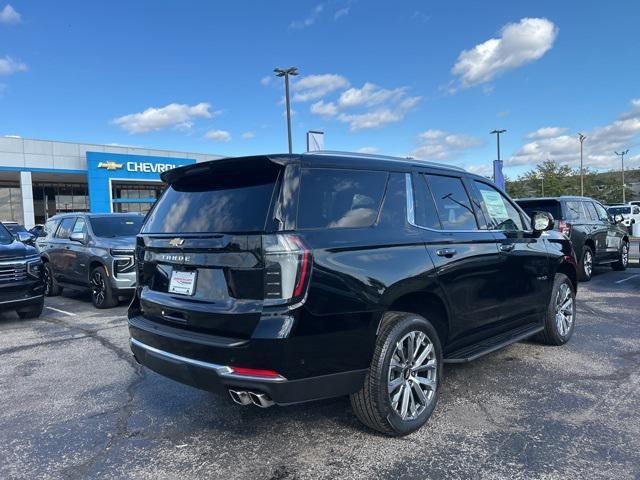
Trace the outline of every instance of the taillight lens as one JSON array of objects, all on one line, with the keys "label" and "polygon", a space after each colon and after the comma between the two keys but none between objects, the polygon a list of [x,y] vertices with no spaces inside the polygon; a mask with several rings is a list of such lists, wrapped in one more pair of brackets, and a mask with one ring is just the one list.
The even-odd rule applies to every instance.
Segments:
[{"label": "taillight lens", "polygon": [[570,224],[565,221],[566,220],[561,220],[559,223],[559,231],[564,234],[568,236],[570,236],[571,229]]},{"label": "taillight lens", "polygon": [[246,368],[242,367],[232,366],[230,369],[232,374],[244,376],[264,378],[275,379],[285,379],[278,372],[271,370],[262,369]]},{"label": "taillight lens", "polygon": [[263,235],[263,247],[265,255],[264,286],[265,293],[264,298],[265,305],[277,305],[297,302],[304,298],[309,280],[311,265],[311,253],[297,236],[288,234]]}]

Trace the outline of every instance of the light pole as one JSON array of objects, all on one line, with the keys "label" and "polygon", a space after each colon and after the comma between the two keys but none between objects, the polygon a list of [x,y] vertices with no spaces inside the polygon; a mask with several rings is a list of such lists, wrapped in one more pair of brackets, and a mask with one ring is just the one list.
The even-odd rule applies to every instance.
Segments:
[{"label": "light pole", "polygon": [[586,138],[586,136],[579,132],[578,135],[580,143],[580,180],[581,192],[581,196],[584,196],[584,180],[583,159],[583,143]]},{"label": "light pole", "polygon": [[542,171],[538,171],[538,176],[541,181],[541,189],[542,191],[541,196],[544,197],[544,174]]},{"label": "light pole", "polygon": [[[496,134],[497,142],[497,163],[498,167],[501,171],[502,168],[500,154],[500,134],[506,132],[506,129],[494,129],[494,130],[489,133],[492,134]],[[494,162],[494,170],[493,181],[496,182],[496,162]],[[502,188],[504,188],[504,181],[503,183]]]},{"label": "light pole", "polygon": [[288,137],[288,145],[289,153],[292,153],[291,121],[290,103],[289,92],[289,76],[295,76],[299,74],[297,67],[290,67],[287,69],[275,68],[274,71],[277,77],[284,77],[285,81],[285,88],[286,110],[287,117]]},{"label": "light pole", "polygon": [[624,170],[624,157],[629,151],[628,149],[619,153],[615,151],[616,155],[620,156],[621,158],[621,164],[622,184],[622,204],[626,203],[625,185]]}]

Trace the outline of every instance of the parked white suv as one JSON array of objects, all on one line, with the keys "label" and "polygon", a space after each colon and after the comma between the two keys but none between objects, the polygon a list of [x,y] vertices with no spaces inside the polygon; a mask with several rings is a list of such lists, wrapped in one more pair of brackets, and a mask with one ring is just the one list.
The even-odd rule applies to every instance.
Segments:
[{"label": "parked white suv", "polygon": [[618,205],[612,205],[606,208],[608,212],[614,219],[616,215],[622,215],[624,219],[622,222],[627,228],[631,228],[634,223],[640,223],[640,206],[631,204],[620,204]]}]

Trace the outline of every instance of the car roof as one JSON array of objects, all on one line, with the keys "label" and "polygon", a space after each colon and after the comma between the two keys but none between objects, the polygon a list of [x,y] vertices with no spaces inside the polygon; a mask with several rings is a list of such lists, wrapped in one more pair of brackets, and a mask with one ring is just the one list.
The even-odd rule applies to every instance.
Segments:
[{"label": "car roof", "polygon": [[518,202],[522,201],[524,202],[531,201],[560,201],[564,200],[571,201],[571,200],[576,201],[598,201],[590,197],[578,196],[570,196],[566,196],[550,197],[535,197],[519,198],[514,200]]},{"label": "car roof", "polygon": [[73,217],[82,216],[94,218],[99,217],[126,216],[131,216],[133,215],[138,216],[142,216],[143,214],[139,212],[124,212],[102,213],[78,212],[67,212],[63,213],[57,214],[47,220],[56,220],[68,217]]}]

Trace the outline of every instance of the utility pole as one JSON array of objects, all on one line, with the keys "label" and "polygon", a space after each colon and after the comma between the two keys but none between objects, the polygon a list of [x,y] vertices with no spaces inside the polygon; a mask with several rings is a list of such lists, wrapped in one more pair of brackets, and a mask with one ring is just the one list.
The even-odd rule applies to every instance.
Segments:
[{"label": "utility pole", "polygon": [[584,196],[584,180],[583,157],[583,143],[586,138],[586,136],[579,132],[578,135],[580,143],[580,188],[581,196]]},{"label": "utility pole", "polygon": [[287,69],[275,68],[274,71],[277,77],[284,77],[285,81],[285,88],[286,110],[287,119],[288,137],[288,150],[290,155],[292,152],[291,119],[290,105],[289,84],[289,76],[295,76],[299,74],[297,67],[290,67]]},{"label": "utility pole", "polygon": [[629,153],[629,149],[626,150],[619,153],[615,151],[616,155],[620,156],[621,158],[621,164],[622,184],[622,204],[626,203],[625,185],[624,170],[624,156]]}]

